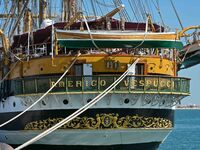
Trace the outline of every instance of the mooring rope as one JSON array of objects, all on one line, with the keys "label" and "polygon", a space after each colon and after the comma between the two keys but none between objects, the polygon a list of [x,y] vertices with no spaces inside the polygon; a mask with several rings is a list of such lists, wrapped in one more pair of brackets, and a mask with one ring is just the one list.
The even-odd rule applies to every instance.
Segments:
[{"label": "mooring rope", "polygon": [[16,150],[20,150],[25,147],[37,141],[54,131],[62,126],[75,118],[79,115],[86,111],[86,110],[90,108],[99,101],[105,96],[119,84],[127,75],[131,73],[131,75],[133,71],[130,70],[135,70],[135,66],[139,60],[139,57],[121,76],[106,89],[101,93],[97,96],[91,101],[76,111],[72,114],[61,121],[52,127],[46,130],[35,137],[28,141],[16,148],[14,149]]},{"label": "mooring rope", "polygon": [[55,83],[56,84],[53,84],[51,88],[45,93],[36,101],[30,106],[22,112],[17,115],[4,123],[0,125],[0,127],[2,127],[6,125],[14,120],[18,118],[29,110],[39,102],[53,89],[62,79],[67,73],[72,66],[73,66],[77,59],[80,55],[80,53],[79,53],[70,65],[62,75]]}]

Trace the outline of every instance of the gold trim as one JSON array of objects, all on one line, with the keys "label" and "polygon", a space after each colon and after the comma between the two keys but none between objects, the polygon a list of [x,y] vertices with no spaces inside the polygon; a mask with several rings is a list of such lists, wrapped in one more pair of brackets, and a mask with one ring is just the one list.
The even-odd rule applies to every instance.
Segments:
[{"label": "gold trim", "polygon": [[[88,55],[84,54],[79,57],[77,62],[81,62],[85,64],[92,64],[93,70],[93,72],[97,72],[99,73],[104,72],[108,72],[112,74],[114,72],[119,73],[119,74],[127,70],[127,64],[129,64],[139,57],[141,58],[140,59],[140,63],[145,63],[147,67],[146,73],[149,74],[153,73],[154,74],[167,75],[173,77],[174,75],[174,71],[173,67],[170,67],[167,71],[165,65],[173,66],[173,61],[169,60],[170,59],[164,58],[162,59],[163,67],[161,68],[159,67],[160,61],[160,57],[154,55],[148,56],[141,56],[143,57],[138,56],[122,55],[115,55],[109,56],[104,54],[92,55]],[[70,62],[73,56],[61,55],[62,56],[59,55],[54,58],[54,63],[56,67],[51,65],[52,63],[52,58],[50,57],[43,57],[30,59],[29,63],[28,61],[23,61],[23,66],[20,65],[20,63],[15,66],[15,68],[11,74],[10,73],[9,79],[16,79],[20,78],[22,74],[21,74],[23,71],[23,76],[26,77],[42,76],[47,75],[62,74],[66,68],[66,67],[70,65],[66,62]],[[111,59],[115,62],[119,62],[120,66],[117,70],[113,68],[108,70],[105,66],[105,59],[107,60]],[[152,70],[150,69],[149,64],[153,64],[151,63],[155,64],[154,69]],[[68,73],[73,76],[73,69]],[[14,63],[9,67],[12,68],[14,64]],[[40,69],[43,68],[43,70]]]},{"label": "gold trim", "polygon": [[[93,39],[98,40],[102,39],[103,40],[123,40],[143,40],[145,37],[145,40],[158,40],[162,41],[163,40],[171,41],[180,40],[178,39],[177,38],[177,34],[175,33],[147,33],[147,34],[143,32],[144,33],[135,33],[117,32],[107,32],[106,34],[102,32],[92,32]],[[80,39],[82,40],[86,39],[86,40],[90,39],[90,35],[86,30],[85,32],[81,32],[77,30],[79,32],[74,32],[62,30],[56,30],[56,32],[58,40],[72,39],[77,40],[77,39],[80,40]]]},{"label": "gold trim", "polygon": [[188,35],[189,34],[184,34],[189,30],[196,29],[200,29],[200,26],[190,26],[186,28],[185,28],[181,31],[178,33],[179,38],[184,37],[184,36],[187,37]]},{"label": "gold trim", "polygon": [[[174,92],[149,92],[143,91],[145,92],[135,91],[129,91],[131,92],[127,91],[128,92],[122,91],[112,91],[114,92],[110,92],[108,93],[115,94],[159,94],[174,95],[179,95],[188,96],[192,95],[190,93]],[[97,94],[102,92],[103,91],[98,91],[96,92],[56,92],[58,93],[54,92],[47,94],[49,95],[55,95],[70,94]],[[30,94],[24,94],[14,95],[19,97],[30,96],[36,96],[44,94],[45,93],[34,93]]]},{"label": "gold trim", "polygon": [[[103,114],[96,114],[96,118],[90,117],[77,117],[68,123],[62,126],[60,129],[120,129],[139,128],[144,128],[142,129],[151,128],[156,129],[156,128],[160,129],[165,129],[172,128],[172,121],[168,120],[168,119],[153,117],[146,117],[137,115],[137,114],[132,116],[128,115],[123,117],[119,117],[119,115],[114,113],[106,114],[101,113]],[[48,118],[48,119],[31,122],[26,125],[24,129],[27,130],[43,130],[47,129],[60,122],[64,118]]]}]

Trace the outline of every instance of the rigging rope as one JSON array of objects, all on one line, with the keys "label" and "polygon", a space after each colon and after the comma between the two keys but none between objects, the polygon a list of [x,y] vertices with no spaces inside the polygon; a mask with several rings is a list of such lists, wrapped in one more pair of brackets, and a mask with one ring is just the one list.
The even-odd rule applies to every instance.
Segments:
[{"label": "rigging rope", "polygon": [[154,6],[156,9],[158,13],[162,23],[162,26],[165,27],[164,19],[163,18],[161,13],[160,6],[158,1],[156,1],[157,5],[156,5],[154,1],[152,1]]},{"label": "rigging rope", "polygon": [[[127,22],[127,19],[125,15],[122,10],[119,12],[119,13],[120,18],[124,18]],[[119,1],[120,0],[113,0],[113,2],[116,8],[120,5],[121,5]]]},{"label": "rigging rope", "polygon": [[73,66],[77,59],[80,55],[81,54],[78,54],[70,65],[62,75],[50,89],[45,93],[36,101],[30,106],[27,108],[22,112],[17,115],[4,123],[0,125],[0,127],[2,127],[6,125],[14,120],[18,118],[33,107],[34,106],[40,101],[54,88],[62,79],[67,73],[72,66]]},{"label": "rigging rope", "polygon": [[[109,9],[107,9],[112,7],[106,7],[106,11],[109,12]],[[103,2],[106,6],[106,4],[105,0],[103,0]],[[114,5],[113,6],[114,8]]]},{"label": "rigging rope", "polygon": [[149,17],[147,17],[145,31],[144,38],[142,42],[140,44],[133,48],[135,49],[141,46],[144,42],[146,38],[148,31],[148,25]]},{"label": "rigging rope", "polygon": [[[89,12],[88,14],[89,11],[88,5],[86,0],[85,2],[83,2],[84,11],[82,10],[84,12],[86,13],[86,16],[89,16]],[[87,9],[88,11],[86,11]],[[87,7],[87,8],[86,9],[86,7]]]},{"label": "rigging rope", "polygon": [[[122,9],[121,11],[124,16],[126,20],[127,21],[131,21],[130,16],[129,17],[128,13],[126,9]],[[119,5],[117,6],[121,5],[124,5],[121,0],[117,0],[119,1]]]},{"label": "rigging rope", "polygon": [[132,2],[131,4],[130,0],[128,0],[129,6],[130,6],[133,13],[135,17],[137,22],[139,21],[134,8],[133,7]]},{"label": "rigging rope", "polygon": [[30,0],[26,0],[26,1],[23,7],[17,20],[15,23],[14,27],[12,31],[9,36],[9,38],[10,40],[13,35],[16,29],[19,22],[23,16],[23,12],[24,12],[28,5]]},{"label": "rigging rope", "polygon": [[106,7],[116,7],[112,4],[107,4],[106,5],[105,0],[103,0],[103,2],[98,1],[100,0],[95,0],[97,4],[98,2],[98,4],[103,6]]},{"label": "rigging rope", "polygon": [[[100,11],[102,16],[103,16],[104,13],[101,7],[99,7],[101,6],[97,4],[98,7]],[[95,16],[96,18],[98,17],[96,16]]]},{"label": "rigging rope", "polygon": [[[131,19],[126,9],[127,8],[123,9],[118,13],[122,13],[123,17],[122,15],[122,18],[125,17],[123,18],[127,21],[131,21]],[[118,0],[118,6],[123,5],[124,5],[121,0]]]},{"label": "rigging rope", "polygon": [[141,18],[142,21],[144,21],[146,16],[144,16],[144,12],[142,12],[142,9],[138,1],[139,0],[135,1],[137,0],[132,1],[135,3],[135,8],[137,9],[138,13]]},{"label": "rigging rope", "polygon": [[140,5],[144,12],[144,15],[151,13],[146,9],[148,9],[145,4],[147,3],[145,3],[144,5],[143,0],[138,1],[140,2]]},{"label": "rigging rope", "polygon": [[138,11],[138,7],[136,7],[136,2],[134,1],[130,1],[131,4],[132,2],[132,6],[135,13],[135,17],[136,15],[138,19],[138,22],[142,22],[140,21],[142,20],[140,15]]},{"label": "rigging rope", "polygon": [[90,36],[90,40],[91,39],[93,44],[95,47],[96,48],[99,50],[101,50],[96,44],[91,33],[91,31],[88,24],[85,16],[83,14],[83,18],[87,28],[87,29]]},{"label": "rigging rope", "polygon": [[152,21],[153,23],[155,19],[154,18],[154,12],[151,6],[151,2],[149,2],[153,0],[148,0],[143,4],[147,4],[145,6],[147,7],[148,13],[149,14],[151,15]]},{"label": "rigging rope", "polygon": [[138,5],[139,3],[138,7],[140,7],[140,10],[142,15],[144,19],[145,20],[147,13],[145,8],[141,0],[138,0]]},{"label": "rigging rope", "polygon": [[[7,17],[8,17],[6,20],[6,21],[3,26],[2,30],[5,31],[5,29],[8,25],[9,22],[12,15],[14,15],[15,9],[16,11],[17,5],[14,3],[16,2],[13,2],[11,8],[10,6],[10,10]],[[18,1],[17,0],[17,2],[18,2]],[[7,6],[6,5],[6,7],[7,7]],[[14,8],[13,9],[13,7],[14,7]],[[7,13],[7,12],[6,11],[6,13]]]},{"label": "rigging rope", "polygon": [[183,63],[184,62],[186,57],[188,53],[192,47],[192,45],[189,45],[182,59],[181,58],[181,63]]},{"label": "rigging rope", "polygon": [[129,73],[134,73],[131,71],[135,69],[135,66],[139,60],[139,58],[135,60],[135,61],[122,75],[106,89],[101,93],[97,96],[91,101],[76,111],[72,114],[61,121],[52,127],[46,130],[35,137],[28,141],[16,148],[15,149],[15,150],[19,150],[39,140],[47,135],[51,133],[62,126],[75,118],[84,112],[88,109],[90,108],[103,98],[105,96],[119,84]]},{"label": "rigging rope", "polygon": [[183,31],[184,28],[178,13],[172,0],[170,0],[171,4],[173,8],[177,18],[182,29]]},{"label": "rigging rope", "polygon": [[91,4],[95,18],[97,18],[97,15],[94,3],[93,4],[93,0],[89,0],[91,1]]},{"label": "rigging rope", "polygon": [[[172,0],[170,0],[171,4],[173,8],[177,18],[182,29],[183,31],[184,29],[184,28],[180,18],[174,4]],[[185,37],[185,42],[187,42],[187,37]]]},{"label": "rigging rope", "polygon": [[143,17],[141,10],[142,9],[139,9],[138,5],[138,1],[137,3],[135,0],[131,2],[134,4],[134,7],[137,12],[137,16],[140,16],[140,20],[143,21],[146,19],[144,18]]}]

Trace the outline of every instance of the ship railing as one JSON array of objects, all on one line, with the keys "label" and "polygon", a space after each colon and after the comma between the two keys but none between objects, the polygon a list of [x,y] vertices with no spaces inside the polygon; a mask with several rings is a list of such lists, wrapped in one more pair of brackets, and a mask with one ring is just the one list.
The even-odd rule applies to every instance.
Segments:
[{"label": "ship railing", "polygon": [[[112,93],[156,93],[165,94],[170,93],[186,95],[190,95],[190,79],[186,78],[176,77],[154,76],[128,76],[123,80],[113,89]],[[65,76],[51,92],[52,93],[60,93],[64,92],[75,93],[95,93],[102,92],[118,78],[118,76]],[[52,76],[54,77],[40,77],[30,78],[18,79],[12,80],[10,84],[11,86],[12,95],[33,94],[40,93],[44,93],[56,82],[59,77]]]},{"label": "ship railing", "polygon": [[[48,54],[48,46],[46,45],[50,44],[48,41],[47,43],[31,44],[30,43],[29,50],[29,56],[34,58],[36,57],[47,56]],[[22,46],[18,48],[16,48],[12,50],[14,54],[22,56],[23,55],[28,55],[28,46]]]},{"label": "ship railing", "polygon": [[[37,57],[43,55],[47,55],[47,43],[39,43],[41,44],[36,44],[30,45],[30,55],[34,56],[32,57]],[[27,54],[27,51],[28,47],[25,47],[25,50]]]}]

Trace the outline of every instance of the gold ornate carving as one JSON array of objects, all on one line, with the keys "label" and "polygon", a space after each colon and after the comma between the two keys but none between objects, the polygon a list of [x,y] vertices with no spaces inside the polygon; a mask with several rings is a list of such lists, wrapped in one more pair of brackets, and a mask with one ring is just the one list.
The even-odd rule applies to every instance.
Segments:
[{"label": "gold ornate carving", "polygon": [[[147,117],[136,115],[132,116],[128,115],[124,117],[119,117],[119,115],[117,114],[111,113],[109,114],[98,114],[97,113],[96,118],[88,117],[77,117],[68,123],[62,126],[60,129],[111,129],[115,128],[118,129],[137,128],[172,128],[172,123],[170,120],[162,118],[151,117]],[[49,128],[61,121],[64,118],[49,118],[45,120],[41,120],[28,123],[25,127],[25,130],[44,130]]]}]

